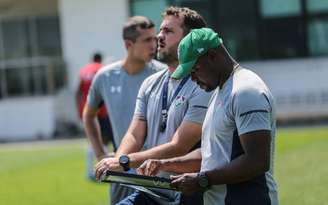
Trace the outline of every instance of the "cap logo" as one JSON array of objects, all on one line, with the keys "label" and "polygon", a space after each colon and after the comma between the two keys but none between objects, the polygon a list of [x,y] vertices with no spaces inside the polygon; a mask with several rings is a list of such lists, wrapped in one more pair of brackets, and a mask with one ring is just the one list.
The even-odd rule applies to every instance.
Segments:
[{"label": "cap logo", "polygon": [[197,49],[198,53],[202,53],[204,50],[204,48],[199,48]]}]

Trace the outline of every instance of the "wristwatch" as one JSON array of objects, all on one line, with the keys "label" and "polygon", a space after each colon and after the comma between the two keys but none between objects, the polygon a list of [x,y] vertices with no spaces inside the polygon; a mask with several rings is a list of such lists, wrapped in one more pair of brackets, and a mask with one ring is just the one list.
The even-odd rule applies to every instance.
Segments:
[{"label": "wristwatch", "polygon": [[119,158],[119,162],[120,166],[122,166],[124,171],[129,171],[130,169],[129,165],[130,161],[130,158],[126,155],[121,155]]},{"label": "wristwatch", "polygon": [[209,182],[208,178],[206,174],[207,173],[203,171],[203,172],[198,173],[198,183],[201,188],[205,190],[209,188]]}]

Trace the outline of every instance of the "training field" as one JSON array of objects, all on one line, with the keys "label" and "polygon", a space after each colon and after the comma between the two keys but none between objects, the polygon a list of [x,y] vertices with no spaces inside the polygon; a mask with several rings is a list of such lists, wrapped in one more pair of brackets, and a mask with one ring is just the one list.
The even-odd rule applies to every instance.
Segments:
[{"label": "training field", "polygon": [[[85,144],[85,140],[70,140],[66,141],[40,142],[7,144],[0,145],[0,205],[23,205],[27,204],[36,205],[56,205],[60,204],[69,205],[95,205],[108,204],[108,190],[107,185],[94,183],[87,181],[85,177],[84,156]],[[285,205],[295,204],[300,205],[328,205],[328,196],[327,192],[328,184],[328,127],[317,127],[315,128],[298,128],[278,129],[277,136],[277,144],[275,164],[275,175],[278,180],[280,204]]]}]

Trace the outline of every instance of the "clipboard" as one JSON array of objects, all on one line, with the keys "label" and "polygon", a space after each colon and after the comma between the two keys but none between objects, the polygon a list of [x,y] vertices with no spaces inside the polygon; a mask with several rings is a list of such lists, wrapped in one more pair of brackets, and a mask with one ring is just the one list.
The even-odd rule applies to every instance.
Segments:
[{"label": "clipboard", "polygon": [[142,187],[156,188],[163,189],[172,190],[176,190],[176,189],[170,186],[171,180],[167,178],[154,176],[156,177],[127,173],[112,171],[106,171],[106,172],[102,177],[101,182],[116,183],[122,184],[125,185],[130,185]]}]

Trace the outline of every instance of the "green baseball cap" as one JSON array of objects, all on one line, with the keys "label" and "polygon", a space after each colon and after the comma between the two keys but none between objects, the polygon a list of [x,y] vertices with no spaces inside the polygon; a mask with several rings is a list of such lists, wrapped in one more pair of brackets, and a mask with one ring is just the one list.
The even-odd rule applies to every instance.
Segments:
[{"label": "green baseball cap", "polygon": [[170,77],[177,79],[180,79],[190,74],[193,67],[196,62],[200,56],[204,55],[209,49],[217,47],[223,43],[222,39],[212,29],[208,28],[203,28],[199,29],[194,29],[180,41],[178,48],[178,53],[179,65]]}]

